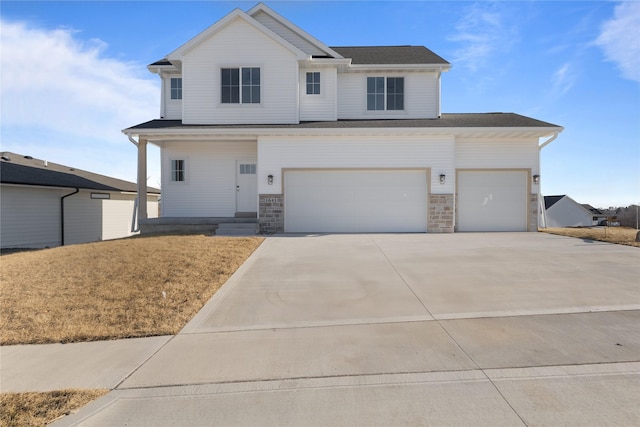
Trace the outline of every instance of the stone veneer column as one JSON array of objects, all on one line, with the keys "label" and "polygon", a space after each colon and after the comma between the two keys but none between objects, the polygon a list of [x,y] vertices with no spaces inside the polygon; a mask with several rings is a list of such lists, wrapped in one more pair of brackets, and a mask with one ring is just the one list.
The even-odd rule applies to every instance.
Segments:
[{"label": "stone veneer column", "polygon": [[428,215],[428,227],[427,231],[433,233],[454,233],[454,194],[429,194]]},{"label": "stone veneer column", "polygon": [[284,194],[268,194],[270,195],[259,194],[259,220],[260,232],[267,234],[284,233]]},{"label": "stone veneer column", "polygon": [[538,194],[530,194],[529,201],[529,207],[528,212],[529,220],[528,224],[529,224],[528,232],[538,232],[538,220],[539,216],[538,214],[540,208],[538,202]]}]

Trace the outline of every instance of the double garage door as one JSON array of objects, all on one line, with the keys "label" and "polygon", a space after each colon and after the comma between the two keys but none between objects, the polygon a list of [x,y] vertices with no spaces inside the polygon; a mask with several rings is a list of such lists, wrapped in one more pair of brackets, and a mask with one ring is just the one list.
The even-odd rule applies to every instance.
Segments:
[{"label": "double garage door", "polygon": [[425,232],[427,227],[427,174],[425,170],[324,170],[320,171],[285,171],[285,232]]},{"label": "double garage door", "polygon": [[[285,171],[285,232],[427,232],[427,203],[428,187],[427,172],[422,170],[306,170],[304,171]],[[528,175],[527,171],[459,171],[457,175],[457,231],[527,231]]]}]

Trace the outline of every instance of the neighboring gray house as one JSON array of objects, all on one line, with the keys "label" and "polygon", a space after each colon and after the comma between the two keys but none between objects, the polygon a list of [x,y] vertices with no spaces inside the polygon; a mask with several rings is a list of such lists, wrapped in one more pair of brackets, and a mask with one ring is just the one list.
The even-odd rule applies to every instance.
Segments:
[{"label": "neighboring gray house", "polygon": [[442,113],[441,77],[452,68],[450,63],[424,46],[386,46],[330,47],[261,3],[245,12],[236,9],[147,68],[161,79],[160,117],[122,130],[138,148],[140,194],[146,185],[147,144],[161,147],[163,218],[149,221],[141,205],[141,224],[228,222],[241,218],[256,221],[263,232],[443,232],[466,231],[538,231],[540,176],[540,150],[558,137],[563,127],[513,113]]},{"label": "neighboring gray house", "polygon": [[591,211],[569,197],[565,195],[557,195],[553,196],[544,196],[546,227],[587,227],[598,224],[598,216]]},{"label": "neighboring gray house", "polygon": [[[136,233],[133,216],[138,187],[133,183],[14,153],[2,152],[0,163],[0,248],[40,248],[126,237]],[[147,209],[151,217],[157,216],[160,189],[148,187],[147,192]]]}]

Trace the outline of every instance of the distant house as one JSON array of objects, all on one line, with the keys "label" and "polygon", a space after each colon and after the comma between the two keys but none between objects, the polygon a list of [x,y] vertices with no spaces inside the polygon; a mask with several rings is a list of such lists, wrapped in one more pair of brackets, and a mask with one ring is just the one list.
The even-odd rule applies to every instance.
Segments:
[{"label": "distant house", "polygon": [[[14,153],[1,152],[0,168],[0,248],[39,248],[120,238],[136,234],[133,216],[138,187],[133,183]],[[150,216],[157,216],[160,190],[155,188],[147,188],[147,209]]]},{"label": "distant house", "polygon": [[595,207],[590,209],[578,203],[566,195],[557,195],[553,196],[544,196],[545,205],[546,227],[575,227],[584,226],[586,227],[598,224],[598,220],[602,217],[602,213],[596,213]]}]

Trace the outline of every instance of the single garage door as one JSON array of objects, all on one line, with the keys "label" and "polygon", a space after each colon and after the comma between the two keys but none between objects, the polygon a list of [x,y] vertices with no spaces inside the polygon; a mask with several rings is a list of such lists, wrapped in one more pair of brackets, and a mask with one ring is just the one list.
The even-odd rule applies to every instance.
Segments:
[{"label": "single garage door", "polygon": [[401,170],[333,170],[329,171],[289,171],[285,173],[285,232],[425,232],[427,220],[427,178],[426,171]]},{"label": "single garage door", "polygon": [[458,196],[458,231],[527,231],[527,184],[528,174],[524,171],[460,171],[457,178]]}]

